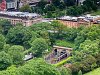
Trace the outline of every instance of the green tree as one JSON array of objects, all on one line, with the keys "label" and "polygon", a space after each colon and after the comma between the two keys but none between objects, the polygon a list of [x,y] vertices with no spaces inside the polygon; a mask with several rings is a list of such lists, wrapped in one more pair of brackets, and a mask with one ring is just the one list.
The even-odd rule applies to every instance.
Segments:
[{"label": "green tree", "polygon": [[82,71],[80,70],[78,73],[78,75],[82,75]]},{"label": "green tree", "polygon": [[72,41],[73,42],[77,36],[78,32],[79,31],[75,28],[66,28],[65,32],[63,33],[64,37],[64,39],[66,39],[68,41]]},{"label": "green tree", "polygon": [[15,26],[15,27],[10,29],[7,35],[7,42],[15,45],[21,45],[25,47],[25,48],[29,48],[30,46],[29,42],[32,36],[31,32],[28,28],[21,26]]},{"label": "green tree", "polygon": [[32,10],[30,6],[29,5],[25,5],[19,9],[21,10],[19,11],[26,12],[32,12]]},{"label": "green tree", "polygon": [[8,44],[4,44],[3,50],[7,53],[8,51],[11,46]]},{"label": "green tree", "polygon": [[2,32],[5,36],[7,34],[9,30],[12,26],[10,21],[4,20],[0,20],[0,24],[2,28]]},{"label": "green tree", "polygon": [[71,75],[71,73],[69,69],[62,67],[60,71],[61,75]]},{"label": "green tree", "polygon": [[5,37],[1,34],[0,35],[0,50],[2,51],[3,48],[6,43],[6,41]]},{"label": "green tree", "polygon": [[38,38],[36,39],[32,42],[31,47],[32,51],[34,52],[37,57],[43,56],[42,55],[42,54],[46,49],[47,51],[48,46],[45,40],[46,39]]},{"label": "green tree", "polygon": [[83,73],[85,73],[92,70],[97,67],[96,60],[92,55],[88,55],[82,60],[81,65],[82,63],[81,69]]},{"label": "green tree", "polygon": [[79,49],[83,51],[84,53],[94,55],[98,54],[100,52],[99,45],[99,40],[95,40],[93,41],[89,40],[85,40],[85,42],[81,43]]},{"label": "green tree", "polygon": [[56,9],[56,8],[53,4],[49,4],[45,6],[44,11],[46,13],[49,11],[55,11]]},{"label": "green tree", "polygon": [[0,70],[3,70],[10,66],[12,64],[12,60],[9,54],[8,54],[3,51],[1,52],[0,53]]},{"label": "green tree", "polygon": [[59,6],[60,5],[60,1],[62,0],[52,0],[52,2],[55,6]]},{"label": "green tree", "polygon": [[41,0],[38,4],[37,6],[41,8],[43,10],[44,9],[46,4],[47,4],[47,1],[45,0]]},{"label": "green tree", "polygon": [[93,10],[97,10],[97,0],[87,0],[83,2],[83,5],[87,6],[88,10],[89,11]]},{"label": "green tree", "polygon": [[18,71],[17,75],[21,75],[19,74],[24,75],[60,75],[60,72],[53,66],[49,64],[48,64],[41,59],[34,59],[36,60],[32,60],[27,63],[23,66],[18,68],[18,69],[17,73]]},{"label": "green tree", "polygon": [[[63,34],[62,33],[66,27],[61,23],[58,21],[53,21],[51,24],[52,27],[53,25],[53,30],[56,37],[57,38],[61,38],[63,36],[59,36]],[[57,35],[56,36],[56,34],[57,34]]]},{"label": "green tree", "polygon": [[22,64],[23,62],[24,53],[23,55],[24,48],[22,46],[14,45],[10,47],[8,51],[8,53],[12,59],[13,63],[13,64],[18,65]]},{"label": "green tree", "polygon": [[96,54],[98,55],[95,55],[96,62],[99,68],[100,66],[100,53]]},{"label": "green tree", "polygon": [[64,1],[67,7],[68,6],[72,6],[76,4],[76,0],[64,0]]},{"label": "green tree", "polygon": [[5,70],[1,71],[0,70],[0,75],[16,75],[17,68],[13,65],[9,67]]}]

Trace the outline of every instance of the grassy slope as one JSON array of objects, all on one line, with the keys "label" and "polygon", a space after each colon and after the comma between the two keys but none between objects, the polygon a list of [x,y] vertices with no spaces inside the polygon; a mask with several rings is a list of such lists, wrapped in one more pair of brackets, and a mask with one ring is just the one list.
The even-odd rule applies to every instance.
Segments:
[{"label": "grassy slope", "polygon": [[84,74],[85,75],[100,75],[100,68],[98,68],[88,73]]},{"label": "grassy slope", "polygon": [[100,15],[100,8],[98,11],[90,13],[93,15]]},{"label": "grassy slope", "polygon": [[74,48],[75,46],[76,45],[72,42],[61,40],[57,40],[56,43],[56,45],[61,46]]},{"label": "grassy slope", "polygon": [[66,62],[72,58],[73,57],[69,57],[61,61],[56,64],[53,65],[57,67],[64,65],[66,63],[68,63]]}]

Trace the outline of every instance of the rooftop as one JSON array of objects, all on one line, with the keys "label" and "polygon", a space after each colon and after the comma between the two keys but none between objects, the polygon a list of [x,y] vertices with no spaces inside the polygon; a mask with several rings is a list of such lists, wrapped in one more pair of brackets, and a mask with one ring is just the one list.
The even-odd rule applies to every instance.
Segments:
[{"label": "rooftop", "polygon": [[20,17],[29,17],[34,18],[40,16],[39,14],[26,12],[12,12],[4,11],[0,11],[0,14],[3,15],[11,16]]}]

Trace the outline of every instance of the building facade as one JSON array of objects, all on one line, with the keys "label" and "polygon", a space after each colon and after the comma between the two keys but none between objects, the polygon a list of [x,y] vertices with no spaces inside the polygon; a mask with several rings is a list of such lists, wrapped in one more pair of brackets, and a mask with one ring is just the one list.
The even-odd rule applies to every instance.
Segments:
[{"label": "building facade", "polygon": [[18,9],[18,1],[20,0],[0,0],[0,6],[1,8],[0,9],[1,11],[14,9]]},{"label": "building facade", "polygon": [[17,7],[18,4],[16,3],[18,3],[17,0],[15,0],[7,2],[7,9],[17,9],[18,5]]},{"label": "building facade", "polygon": [[16,25],[17,23],[21,23],[25,26],[30,26],[35,23],[41,22],[42,20],[41,16],[35,13],[31,13],[25,12],[27,13],[21,12],[13,12],[1,11],[0,14],[0,20],[6,19],[7,20],[11,22],[11,24]]}]

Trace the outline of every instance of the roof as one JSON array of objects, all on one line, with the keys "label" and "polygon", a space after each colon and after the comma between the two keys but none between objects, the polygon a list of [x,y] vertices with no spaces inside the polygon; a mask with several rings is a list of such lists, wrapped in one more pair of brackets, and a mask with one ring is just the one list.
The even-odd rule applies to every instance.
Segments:
[{"label": "roof", "polygon": [[28,60],[32,59],[33,57],[33,55],[31,54],[27,55],[26,54],[23,60],[27,61]]},{"label": "roof", "polygon": [[72,50],[73,50],[73,48],[63,47],[59,46],[55,46],[54,44],[53,48],[61,49]]},{"label": "roof", "polygon": [[33,17],[38,17],[39,15],[35,13],[23,12],[11,12],[5,11],[7,12],[3,11],[0,11],[0,14],[11,16],[22,17],[30,17],[35,18]]},{"label": "roof", "polygon": [[32,3],[36,3],[41,1],[39,0],[21,0],[22,4],[24,2]]}]

